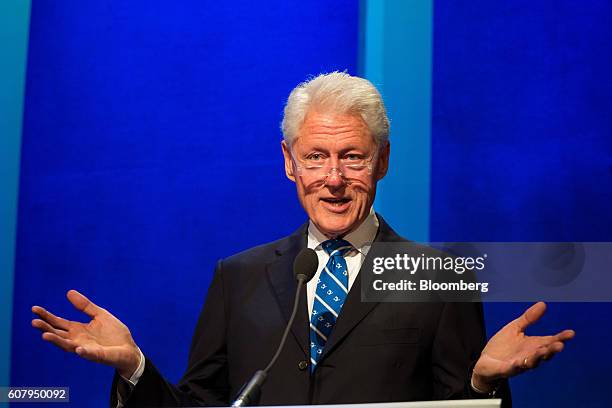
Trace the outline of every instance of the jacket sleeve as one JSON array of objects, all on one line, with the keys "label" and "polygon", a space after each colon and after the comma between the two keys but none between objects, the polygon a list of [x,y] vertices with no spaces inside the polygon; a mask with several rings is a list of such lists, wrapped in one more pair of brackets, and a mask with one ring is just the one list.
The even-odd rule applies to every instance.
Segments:
[{"label": "jacket sleeve", "polygon": [[[135,407],[192,406],[226,406],[229,402],[229,390],[227,364],[226,331],[227,322],[226,303],[221,261],[219,261],[202,310],[200,314],[192,341],[189,356],[188,367],[178,385],[172,385],[165,379],[150,360],[146,358],[144,372],[123,403],[125,408]],[[117,391],[122,380],[116,372],[111,389],[111,408],[117,408]]]},{"label": "jacket sleeve", "polygon": [[[486,342],[482,303],[478,302],[456,302],[445,304],[440,317],[432,351],[432,365],[434,384],[434,399],[474,399],[489,398],[486,394],[480,394],[473,390],[470,382],[473,368]],[[510,392],[507,381],[503,381],[496,396],[502,399],[502,406],[506,408],[511,407],[511,401]]]}]

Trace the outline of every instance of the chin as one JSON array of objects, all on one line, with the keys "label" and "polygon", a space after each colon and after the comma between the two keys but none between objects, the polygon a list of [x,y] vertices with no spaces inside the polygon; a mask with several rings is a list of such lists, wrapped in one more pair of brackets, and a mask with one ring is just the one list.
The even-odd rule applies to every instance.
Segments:
[{"label": "chin", "polygon": [[336,222],[332,220],[326,220],[318,225],[319,230],[326,235],[335,237],[339,235],[343,235],[349,231],[354,223],[344,220]]}]

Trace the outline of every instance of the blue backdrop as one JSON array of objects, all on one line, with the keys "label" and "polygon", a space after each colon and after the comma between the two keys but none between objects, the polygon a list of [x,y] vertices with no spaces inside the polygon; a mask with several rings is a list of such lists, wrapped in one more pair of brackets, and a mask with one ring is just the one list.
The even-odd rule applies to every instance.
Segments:
[{"label": "blue backdrop", "polygon": [[[610,28],[612,3],[604,1],[522,1],[500,2],[484,0],[458,2],[436,1],[435,12],[432,127],[431,240],[439,241],[612,241],[612,118],[609,107],[612,90],[612,32]],[[544,320],[533,329],[532,333],[551,333],[566,328],[575,328],[577,337],[555,361],[511,381],[517,406],[609,406],[609,399],[600,393],[608,387],[608,369],[612,364],[611,304],[551,304]],[[526,305],[489,305],[486,309],[489,335],[518,314]]]},{"label": "blue backdrop", "polygon": [[[360,51],[360,4],[356,1],[287,2],[274,0],[263,3],[190,1],[170,5],[162,1],[134,2],[33,1],[31,19],[22,146],[12,345],[12,385],[70,386],[74,405],[107,405],[112,369],[80,360],[43,343],[30,325],[32,303],[44,305],[61,315],[82,320],[63,297],[67,289],[75,287],[114,313],[130,327],[137,342],[169,379],[176,382],[185,366],[192,331],[217,259],[290,233],[306,218],[282,169],[279,123],[284,102],[291,88],[311,74],[339,69],[356,74]],[[612,215],[608,208],[612,198],[612,122],[607,104],[612,94],[611,5],[603,0],[585,3],[572,1],[455,2],[442,0],[434,2],[429,233],[431,240],[596,240],[612,241]],[[536,333],[574,327],[578,337],[557,360],[513,381],[516,406],[606,406],[607,367],[612,363],[609,305],[554,304]],[[487,306],[489,333],[521,312],[523,304]],[[392,160],[409,161],[410,155],[399,155]],[[411,136],[394,133],[391,139]]]},{"label": "blue backdrop", "polygon": [[345,0],[332,7],[316,7],[306,2],[244,2],[190,1],[170,4],[162,1],[132,2],[33,2],[25,108],[16,267],[12,378],[13,385],[70,385],[72,401],[79,406],[107,404],[112,370],[77,359],[41,342],[39,334],[30,327],[31,304],[42,304],[59,313],[82,320],[63,297],[67,289],[75,287],[117,315],[129,326],[138,344],[173,382],[178,380],[185,366],[192,332],[217,259],[287,234],[306,221],[290,181],[284,177],[279,128],[283,106],[290,90],[309,75],[337,69],[356,73],[358,38],[358,5]]}]

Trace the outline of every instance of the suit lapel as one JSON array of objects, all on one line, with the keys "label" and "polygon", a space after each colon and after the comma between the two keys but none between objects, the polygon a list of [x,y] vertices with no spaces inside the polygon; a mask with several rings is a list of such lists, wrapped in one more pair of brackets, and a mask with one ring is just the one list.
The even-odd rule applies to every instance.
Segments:
[{"label": "suit lapel", "polygon": [[[378,302],[361,302],[361,276],[358,276],[351,288],[339,316],[335,326],[326,344],[322,355],[318,362],[323,360],[326,355],[330,354],[333,350],[370,312],[373,309],[380,303]],[[376,242],[394,242],[403,240],[384,220],[378,213],[377,216],[379,223],[379,229],[374,240]]]},{"label": "suit lapel", "polygon": [[[307,233],[308,223],[305,223],[293,234],[281,242],[276,250],[277,258],[267,265],[267,275],[284,318],[288,322],[292,310],[296,284],[292,271],[293,267],[293,262],[299,251],[307,245]],[[351,289],[335,326],[323,352],[320,361],[324,359],[367,315],[373,309],[377,306],[378,302],[361,302],[361,278],[358,276]],[[292,335],[304,353],[305,357],[309,359],[309,318],[306,291],[303,287],[298,307],[297,314],[291,329]],[[403,240],[384,220],[378,213],[379,229],[374,242],[395,242]]]},{"label": "suit lapel", "polygon": [[[276,250],[276,259],[267,265],[267,275],[280,308],[286,322],[289,321],[293,305],[297,283],[294,278],[293,273],[293,262],[299,251],[307,245],[307,236],[306,234],[308,222],[299,228],[296,232],[281,242]],[[291,333],[300,346],[307,358],[309,351],[307,346],[309,342],[309,333],[308,312],[306,290],[305,285],[301,292],[296,316],[293,324],[291,328]]]}]

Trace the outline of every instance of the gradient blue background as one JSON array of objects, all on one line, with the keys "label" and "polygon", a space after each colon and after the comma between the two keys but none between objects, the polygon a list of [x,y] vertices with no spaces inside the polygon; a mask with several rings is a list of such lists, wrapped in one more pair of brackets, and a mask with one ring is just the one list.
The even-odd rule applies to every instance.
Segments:
[{"label": "gradient blue background", "polygon": [[[291,88],[310,75],[333,70],[368,74],[364,48],[373,35],[364,11],[376,12],[377,2],[344,1],[315,3],[270,1],[264,3],[191,1],[170,5],[161,1],[129,2],[32,1],[23,127],[12,333],[11,385],[70,386],[73,405],[106,406],[112,370],[66,354],[41,341],[30,325],[32,304],[41,304],[62,315],[82,320],[63,297],[67,289],[75,287],[117,315],[130,327],[138,344],[170,380],[177,381],[185,366],[192,332],[216,259],[290,233],[305,220],[292,185],[283,174],[279,125],[283,104]],[[402,141],[413,136],[409,125],[394,127],[392,165],[402,166],[417,160],[423,165],[406,177],[429,179],[429,185],[415,193],[427,232],[418,221],[403,222],[399,232],[437,240],[563,240],[612,241],[612,117],[608,106],[612,94],[611,5],[605,1],[579,2],[571,1],[455,2],[440,0],[423,7],[415,2],[388,2],[380,14],[385,30],[378,55],[384,75],[373,79],[391,101],[391,121],[401,123],[411,102],[397,99],[407,83],[418,83],[423,74],[413,70],[404,47],[402,24],[423,19],[422,40],[430,43],[430,71],[424,86],[409,88],[423,97],[418,106],[429,103],[430,126],[419,123],[418,143],[430,157],[402,148]],[[512,381],[516,406],[607,406],[607,369],[612,363],[609,304],[555,304],[535,333],[574,327],[579,336],[554,362]],[[383,184],[385,214],[417,221],[406,185]],[[522,311],[524,304],[487,305],[487,321],[490,334]]]},{"label": "gradient blue background", "polygon": [[[612,32],[611,27],[612,3],[604,1],[503,1],[473,0],[468,2],[437,1],[434,15],[431,206],[430,239],[436,241],[612,241],[612,118],[610,107],[612,92]],[[576,329],[577,337],[554,361],[511,381],[516,407],[579,407],[610,406],[610,399],[601,392],[608,388],[608,369],[612,364],[611,304],[550,304],[548,314],[531,332],[545,334],[567,327]],[[492,334],[515,315],[524,305],[486,305],[488,332]]]}]

